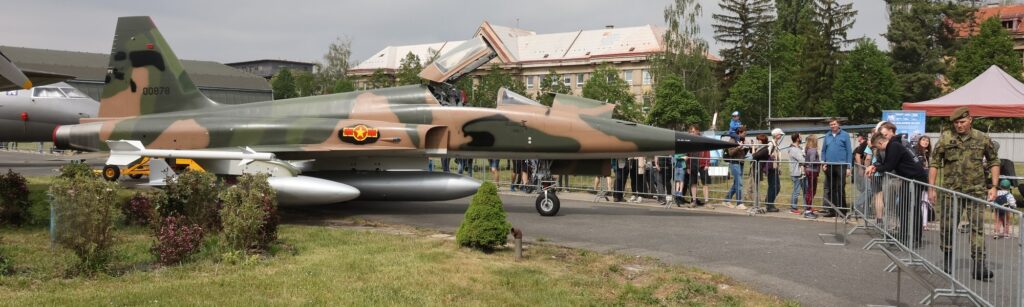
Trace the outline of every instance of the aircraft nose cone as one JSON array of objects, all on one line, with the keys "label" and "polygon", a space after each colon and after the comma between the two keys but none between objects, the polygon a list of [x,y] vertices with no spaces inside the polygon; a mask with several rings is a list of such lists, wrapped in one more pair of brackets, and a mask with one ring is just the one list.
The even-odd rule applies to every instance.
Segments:
[{"label": "aircraft nose cone", "polygon": [[734,147],[738,144],[733,143],[700,136],[696,136],[688,133],[680,132],[676,132],[675,137],[675,153],[684,153],[714,150]]}]

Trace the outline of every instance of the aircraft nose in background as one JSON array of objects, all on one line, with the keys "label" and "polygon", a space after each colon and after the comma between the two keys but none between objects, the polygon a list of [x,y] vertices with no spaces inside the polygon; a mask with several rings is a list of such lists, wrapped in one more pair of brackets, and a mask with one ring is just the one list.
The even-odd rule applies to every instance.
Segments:
[{"label": "aircraft nose in background", "polygon": [[701,136],[697,136],[683,132],[675,132],[675,153],[683,153],[703,151],[714,150],[735,147],[737,144],[705,137]]}]

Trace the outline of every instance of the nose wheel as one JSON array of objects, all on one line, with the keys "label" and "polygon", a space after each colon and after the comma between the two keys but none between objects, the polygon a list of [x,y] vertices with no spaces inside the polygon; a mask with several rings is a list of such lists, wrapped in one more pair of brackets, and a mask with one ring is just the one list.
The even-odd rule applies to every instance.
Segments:
[{"label": "nose wheel", "polygon": [[555,216],[558,212],[560,208],[560,203],[559,199],[554,191],[546,188],[540,192],[535,202],[536,204],[536,209],[540,215],[545,216]]}]

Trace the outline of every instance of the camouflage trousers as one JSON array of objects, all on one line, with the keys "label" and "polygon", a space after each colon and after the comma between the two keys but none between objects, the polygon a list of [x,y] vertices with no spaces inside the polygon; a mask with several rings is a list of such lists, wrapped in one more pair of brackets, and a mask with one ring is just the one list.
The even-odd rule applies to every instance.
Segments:
[{"label": "camouflage trousers", "polygon": [[950,199],[940,200],[942,204],[939,216],[941,241],[942,239],[941,249],[945,252],[951,251],[953,247],[953,240],[954,231],[958,231],[958,226],[961,220],[968,222],[969,235],[967,236],[970,241],[972,259],[979,260],[985,260],[986,256],[985,246],[984,227],[986,210],[985,206],[966,199],[962,199],[954,200]]}]

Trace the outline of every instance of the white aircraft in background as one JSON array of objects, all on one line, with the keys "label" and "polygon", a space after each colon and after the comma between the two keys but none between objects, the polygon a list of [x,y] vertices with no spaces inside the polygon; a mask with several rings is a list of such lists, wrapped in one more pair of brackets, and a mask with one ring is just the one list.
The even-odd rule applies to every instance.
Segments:
[{"label": "white aircraft in background", "polygon": [[78,124],[81,118],[96,117],[100,104],[75,88],[65,83],[61,82],[43,86],[37,86],[30,89],[14,90],[0,92],[0,142],[51,142],[53,138],[53,132],[57,126]]}]

